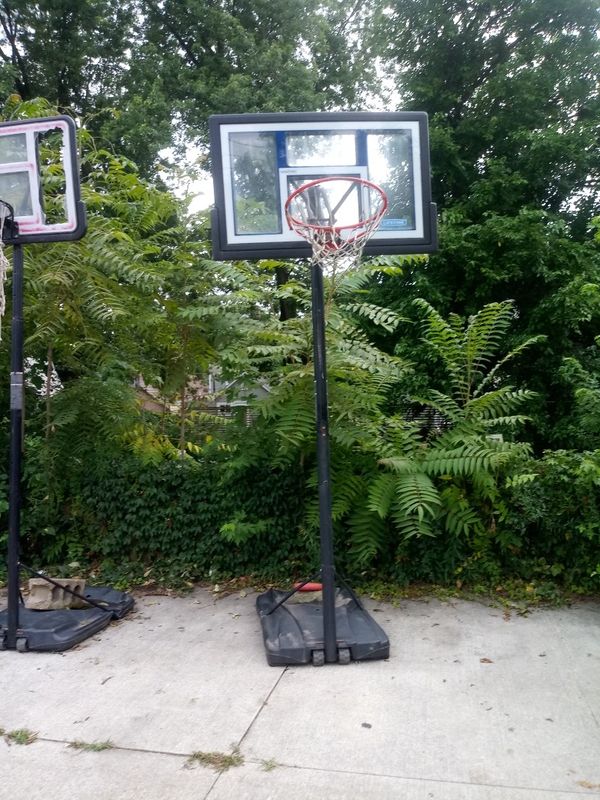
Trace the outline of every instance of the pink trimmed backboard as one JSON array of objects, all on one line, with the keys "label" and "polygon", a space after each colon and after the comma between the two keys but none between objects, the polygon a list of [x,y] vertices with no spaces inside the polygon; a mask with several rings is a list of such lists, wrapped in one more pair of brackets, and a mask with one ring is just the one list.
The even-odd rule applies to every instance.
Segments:
[{"label": "pink trimmed backboard", "polygon": [[40,119],[23,120],[0,123],[0,200],[10,205],[13,210],[16,232],[11,235],[10,241],[25,243],[47,242],[79,239],[84,235],[86,228],[85,208],[81,202],[75,124],[69,116],[60,116]]}]

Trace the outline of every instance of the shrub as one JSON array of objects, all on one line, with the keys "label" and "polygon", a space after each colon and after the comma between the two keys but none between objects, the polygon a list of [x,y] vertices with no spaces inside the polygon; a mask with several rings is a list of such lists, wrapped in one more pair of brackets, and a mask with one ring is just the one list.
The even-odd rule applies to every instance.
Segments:
[{"label": "shrub", "polygon": [[600,451],[581,452],[559,450],[545,452],[542,458],[525,463],[523,473],[535,475],[535,479],[508,489],[506,501],[509,511],[503,522],[499,536],[507,535],[508,548],[515,556],[512,563],[513,569],[522,575],[554,580],[572,588],[588,591],[598,588],[598,577],[593,575],[600,561]]},{"label": "shrub", "polygon": [[[69,498],[59,510],[49,536],[27,524],[26,546],[32,556],[41,563],[63,559],[97,560],[115,564],[137,564],[176,563],[188,565],[194,578],[213,574],[243,575],[249,572],[272,573],[277,570],[294,570],[306,557],[298,532],[302,516],[304,476],[299,476],[291,470],[254,471],[246,476],[236,475],[236,482],[229,480],[219,460],[167,460],[157,463],[144,463],[134,456],[124,454],[121,458],[99,461],[80,473],[79,484],[69,486]],[[220,531],[226,521],[241,516],[258,527],[261,534],[239,543],[226,539]]]}]

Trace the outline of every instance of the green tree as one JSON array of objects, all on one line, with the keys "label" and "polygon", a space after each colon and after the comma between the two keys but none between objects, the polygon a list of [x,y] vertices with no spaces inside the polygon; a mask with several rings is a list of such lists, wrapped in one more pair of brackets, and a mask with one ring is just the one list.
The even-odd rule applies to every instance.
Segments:
[{"label": "green tree", "polygon": [[472,205],[479,211],[512,212],[527,204],[559,212],[566,202],[577,198],[576,208],[589,209],[591,197],[578,197],[584,188],[597,194],[598,151],[594,143],[599,107],[596,79],[599,70],[598,9],[592,0],[575,0],[567,4],[553,0],[526,0],[520,3],[498,0],[483,3],[470,0],[413,0],[381,4],[373,30],[376,44],[389,69],[397,76],[404,103],[428,112],[432,119],[432,150],[436,199],[444,207],[469,198],[475,184],[479,192]]},{"label": "green tree", "polygon": [[0,59],[3,65],[3,74],[11,79],[16,92],[26,101],[40,96],[47,98],[61,109],[73,109],[80,113],[88,113],[113,102],[118,95],[125,66],[125,51],[131,46],[133,25],[135,17],[134,4],[125,0],[117,4],[99,0],[44,0],[35,3],[13,0],[0,3]]},{"label": "green tree", "polygon": [[[441,251],[427,262],[407,266],[405,280],[394,279],[375,289],[374,303],[382,298],[400,313],[410,316],[410,301],[416,296],[425,296],[444,313],[472,314],[487,303],[514,299],[518,315],[511,335],[518,337],[546,334],[546,343],[533,347],[529,359],[512,364],[512,382],[535,389],[538,394],[531,433],[537,446],[567,446],[566,421],[572,412],[577,385],[565,390],[563,358],[580,359],[584,371],[595,370],[597,347],[594,337],[600,323],[597,288],[600,272],[597,247],[591,242],[590,221],[600,202],[600,166],[597,140],[600,109],[596,80],[600,64],[599,18],[595,2],[578,0],[567,5],[550,0],[472,2],[468,0],[417,0],[380,4],[373,24],[371,42],[395,81],[404,106],[430,112],[434,197],[441,209]],[[387,347],[399,346],[401,352],[415,349],[423,355],[423,369],[428,371],[427,357],[406,326]]]},{"label": "green tree", "polygon": [[[333,516],[343,560],[354,569],[393,556],[403,539],[447,533],[468,538],[486,532],[501,512],[499,489],[502,473],[516,456],[528,452],[527,446],[514,442],[514,429],[527,419],[516,412],[532,396],[529,392],[511,389],[504,381],[505,366],[535,341],[524,341],[500,358],[515,312],[511,303],[490,304],[466,324],[454,316],[447,322],[423,300],[419,305],[425,317],[425,346],[432,358],[440,359],[451,392],[432,390],[414,401],[442,412],[445,428],[436,436],[401,413],[387,413],[390,390],[408,391],[413,364],[375,348],[363,329],[363,323],[390,334],[403,321],[394,310],[368,302],[364,289],[379,275],[400,272],[383,259],[363,265],[358,271],[326,279],[327,338],[332,460]],[[318,531],[318,509],[314,492],[314,394],[309,289],[297,280],[277,289],[276,296],[293,297],[299,311],[298,317],[281,321],[271,317],[249,333],[243,347],[236,350],[238,374],[248,375],[251,385],[261,378],[270,385],[269,397],[256,403],[259,420],[232,445],[231,471],[235,474],[253,464],[265,470],[294,465],[305,473],[314,498],[307,507],[307,537]],[[240,516],[227,522],[222,532],[236,543],[264,531],[260,520]],[[505,440],[489,434],[504,432]]]},{"label": "green tree", "polygon": [[160,3],[146,0],[144,6],[144,35],[139,54],[145,66],[163,77],[166,93],[176,101],[178,113],[195,128],[204,124],[208,113],[302,110],[325,107],[333,102],[341,103],[352,102],[364,78],[360,50],[348,47],[348,40],[364,22],[359,5],[348,8],[347,4],[337,1],[324,4],[310,0],[237,0],[225,3],[221,0],[180,2],[172,0]]},{"label": "green tree", "polygon": [[[34,525],[41,520],[40,535],[57,512],[68,495],[69,480],[88,467],[99,449],[105,453],[123,446],[124,439],[141,421],[132,382],[140,372],[153,377],[159,373],[164,357],[156,343],[165,337],[157,332],[165,328],[163,309],[157,301],[166,272],[176,260],[189,262],[187,249],[173,244],[187,237],[179,218],[180,206],[174,197],[143,182],[132,162],[97,147],[87,130],[79,130],[83,176],[82,195],[88,214],[88,231],[81,241],[27,247],[25,262],[25,352],[28,368],[28,445],[37,468],[28,472],[32,503],[39,515],[28,515]],[[48,103],[32,101],[16,105],[11,101],[9,110],[13,119],[57,113]],[[1,386],[2,408],[7,406],[8,384]],[[9,351],[9,332],[3,343],[3,353]]]},{"label": "green tree", "polygon": [[349,8],[342,0],[331,0],[326,5],[312,0],[253,1],[183,0],[125,0],[117,4],[101,0],[42,0],[38,2],[13,1],[0,3],[0,88],[17,93],[24,101],[43,96],[61,109],[86,117],[88,129],[119,153],[132,159],[146,176],[155,177],[160,151],[170,144],[184,149],[190,141],[206,145],[206,120],[210,113],[301,110],[355,104],[360,90],[366,85],[365,58],[362,49],[351,45],[367,22],[360,3]]}]

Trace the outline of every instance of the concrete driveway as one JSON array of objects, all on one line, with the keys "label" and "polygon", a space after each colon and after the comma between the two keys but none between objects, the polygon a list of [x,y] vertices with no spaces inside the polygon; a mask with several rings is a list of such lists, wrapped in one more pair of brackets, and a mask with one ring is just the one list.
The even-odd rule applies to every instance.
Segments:
[{"label": "concrete driveway", "polygon": [[[566,800],[580,797],[600,797],[600,605],[584,602],[571,608],[537,610],[525,616],[465,601],[409,600],[397,607],[368,601],[368,607],[391,638],[390,660],[342,666],[276,668],[267,666],[253,594],[235,594],[216,600],[208,591],[198,590],[186,598],[147,596],[138,600],[135,613],[74,649],[62,654],[0,652],[0,728],[10,735],[0,740],[0,798],[14,800],[62,800],[81,797],[105,800],[283,800],[318,796],[331,800],[406,798],[410,800]],[[25,729],[38,735],[30,745],[15,744],[13,732]],[[218,772],[206,761],[230,768]]]}]

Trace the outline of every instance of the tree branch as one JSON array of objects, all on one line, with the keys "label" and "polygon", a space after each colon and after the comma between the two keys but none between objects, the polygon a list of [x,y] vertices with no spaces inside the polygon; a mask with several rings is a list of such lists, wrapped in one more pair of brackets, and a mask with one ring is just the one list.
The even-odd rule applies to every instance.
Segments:
[{"label": "tree branch", "polygon": [[169,21],[167,17],[156,3],[151,0],[143,0],[143,4],[155,12],[155,13],[163,23],[165,27],[175,39],[180,46],[191,63],[196,67],[201,67],[201,62],[194,53],[190,42],[185,40],[173,25]]},{"label": "tree branch", "polygon": [[20,76],[16,78],[17,85],[23,95],[29,96],[30,92],[30,83],[25,64],[25,61],[19,52],[17,45],[18,35],[18,30],[17,23],[12,13],[9,3],[3,0],[0,9],[0,22],[11,50],[10,62],[18,68]]}]

